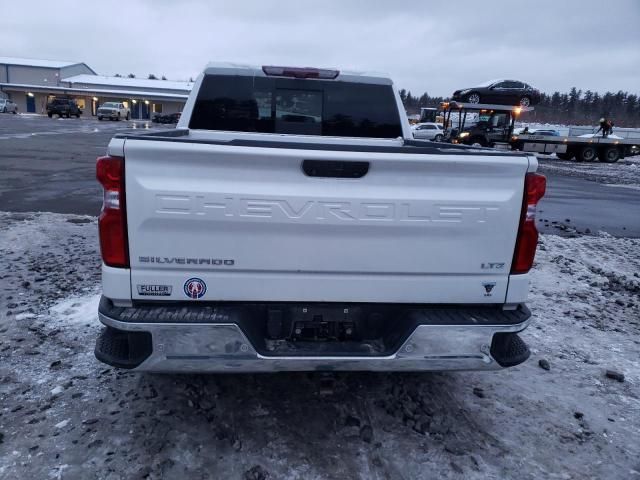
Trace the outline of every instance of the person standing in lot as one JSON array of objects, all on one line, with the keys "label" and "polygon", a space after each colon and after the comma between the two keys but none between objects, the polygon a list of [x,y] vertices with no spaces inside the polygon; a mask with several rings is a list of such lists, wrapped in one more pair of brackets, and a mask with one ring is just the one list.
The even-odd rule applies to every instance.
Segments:
[{"label": "person standing in lot", "polygon": [[609,126],[610,122],[604,117],[602,117],[599,122],[599,127],[597,131],[595,132],[594,136],[597,135],[601,130],[602,132],[602,137],[605,138],[608,136],[609,130]]},{"label": "person standing in lot", "polygon": [[607,125],[607,135],[605,136],[612,135],[613,133],[613,129],[614,123],[612,120],[608,120]]}]

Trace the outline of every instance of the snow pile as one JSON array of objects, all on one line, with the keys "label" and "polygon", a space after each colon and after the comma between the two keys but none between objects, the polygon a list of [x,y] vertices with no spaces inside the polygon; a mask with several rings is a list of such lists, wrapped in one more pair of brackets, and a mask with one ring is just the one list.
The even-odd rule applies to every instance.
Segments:
[{"label": "snow pile", "polygon": [[[584,138],[593,138],[600,137],[603,135],[599,133],[588,133],[590,134],[585,134],[579,135],[579,137]],[[610,134],[607,138],[612,139],[623,139],[623,137],[618,136],[614,134]]]},{"label": "snow pile", "polygon": [[98,307],[101,295],[98,293],[92,293],[85,296],[77,296],[65,299],[57,303],[48,309],[53,320],[66,324],[81,324],[94,323],[97,319]]}]

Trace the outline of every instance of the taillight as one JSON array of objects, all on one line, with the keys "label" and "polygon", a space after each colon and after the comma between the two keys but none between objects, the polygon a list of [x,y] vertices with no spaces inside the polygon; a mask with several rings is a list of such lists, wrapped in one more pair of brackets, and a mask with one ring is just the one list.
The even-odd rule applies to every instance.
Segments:
[{"label": "taillight", "polygon": [[317,79],[335,79],[339,74],[339,70],[321,69],[306,67],[302,68],[298,67],[272,66],[263,66],[262,69],[267,76],[283,76],[304,79],[314,78]]},{"label": "taillight", "polygon": [[527,173],[525,179],[523,205],[513,261],[511,271],[512,274],[523,274],[528,272],[532,268],[536,250],[538,238],[538,232],[535,223],[536,208],[537,204],[544,195],[546,187],[546,176],[535,173]]},{"label": "taillight", "polygon": [[96,169],[96,176],[104,190],[103,204],[99,219],[99,234],[102,258],[104,263],[109,267],[129,268],[129,262],[126,217],[124,173],[124,158],[106,156],[97,158]]}]

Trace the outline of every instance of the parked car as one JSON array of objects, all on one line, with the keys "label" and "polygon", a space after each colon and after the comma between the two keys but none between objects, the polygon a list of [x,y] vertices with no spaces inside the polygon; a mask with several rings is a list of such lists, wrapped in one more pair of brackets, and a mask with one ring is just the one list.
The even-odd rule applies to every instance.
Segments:
[{"label": "parked car", "polygon": [[545,177],[536,173],[538,163],[535,155],[451,145],[447,148],[414,139],[393,82],[385,76],[341,74],[338,70],[268,66],[258,67],[212,64],[198,77],[175,131],[118,132],[96,164],[97,177],[105,192],[98,224],[102,259],[102,296],[97,310],[104,327],[96,342],[95,357],[115,367],[158,372],[258,372],[326,370],[389,370],[394,371],[500,369],[526,361],[530,350],[517,334],[528,326],[531,314],[525,304],[538,236],[534,211],[545,190]]},{"label": "parked car", "polygon": [[46,109],[48,117],[50,118],[54,115],[59,115],[59,117],[63,117],[63,116],[68,118],[73,115],[79,118],[82,113],[82,111],[74,99],[67,98],[57,97],[47,104]]},{"label": "parked car", "polygon": [[10,113],[16,114],[18,109],[16,104],[10,100],[8,99],[0,99],[0,112],[3,113]]},{"label": "parked car", "polygon": [[515,80],[492,80],[474,87],[457,90],[452,94],[452,100],[462,102],[474,103],[499,104],[529,106],[535,105],[539,102],[541,97],[539,90],[521,81]]},{"label": "parked car", "polygon": [[104,118],[108,118],[110,120],[114,120],[118,121],[122,119],[129,120],[131,115],[130,109],[126,107],[123,103],[119,102],[105,102],[104,104],[100,105],[97,111],[97,116],[100,121]]},{"label": "parked car", "polygon": [[560,134],[558,130],[550,129],[536,129],[531,131],[530,132],[531,135],[536,135],[555,136],[560,136]]},{"label": "parked car", "polygon": [[176,113],[166,114],[157,114],[153,117],[152,121],[157,123],[166,124],[177,124],[181,116],[181,111]]},{"label": "parked car", "polygon": [[444,136],[442,126],[436,123],[427,122],[425,123],[419,123],[412,127],[413,133],[413,137],[416,139],[421,139],[432,140],[438,142],[442,141]]}]

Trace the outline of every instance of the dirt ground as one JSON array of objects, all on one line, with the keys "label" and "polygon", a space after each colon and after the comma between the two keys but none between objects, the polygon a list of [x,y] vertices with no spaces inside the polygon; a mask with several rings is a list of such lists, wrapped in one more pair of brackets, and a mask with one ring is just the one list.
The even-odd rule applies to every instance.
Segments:
[{"label": "dirt ground", "polygon": [[[421,374],[284,374],[191,376],[137,374],[107,367],[93,358],[93,345],[100,326],[95,314],[99,292],[99,261],[95,218],[73,215],[0,213],[0,474],[0,479],[279,479],[640,479],[640,240],[599,235],[567,237],[543,235],[534,272],[530,306],[535,316],[531,327],[522,335],[532,349],[532,357],[524,365],[501,371]],[[608,369],[624,375],[622,382],[604,375]]]}]

